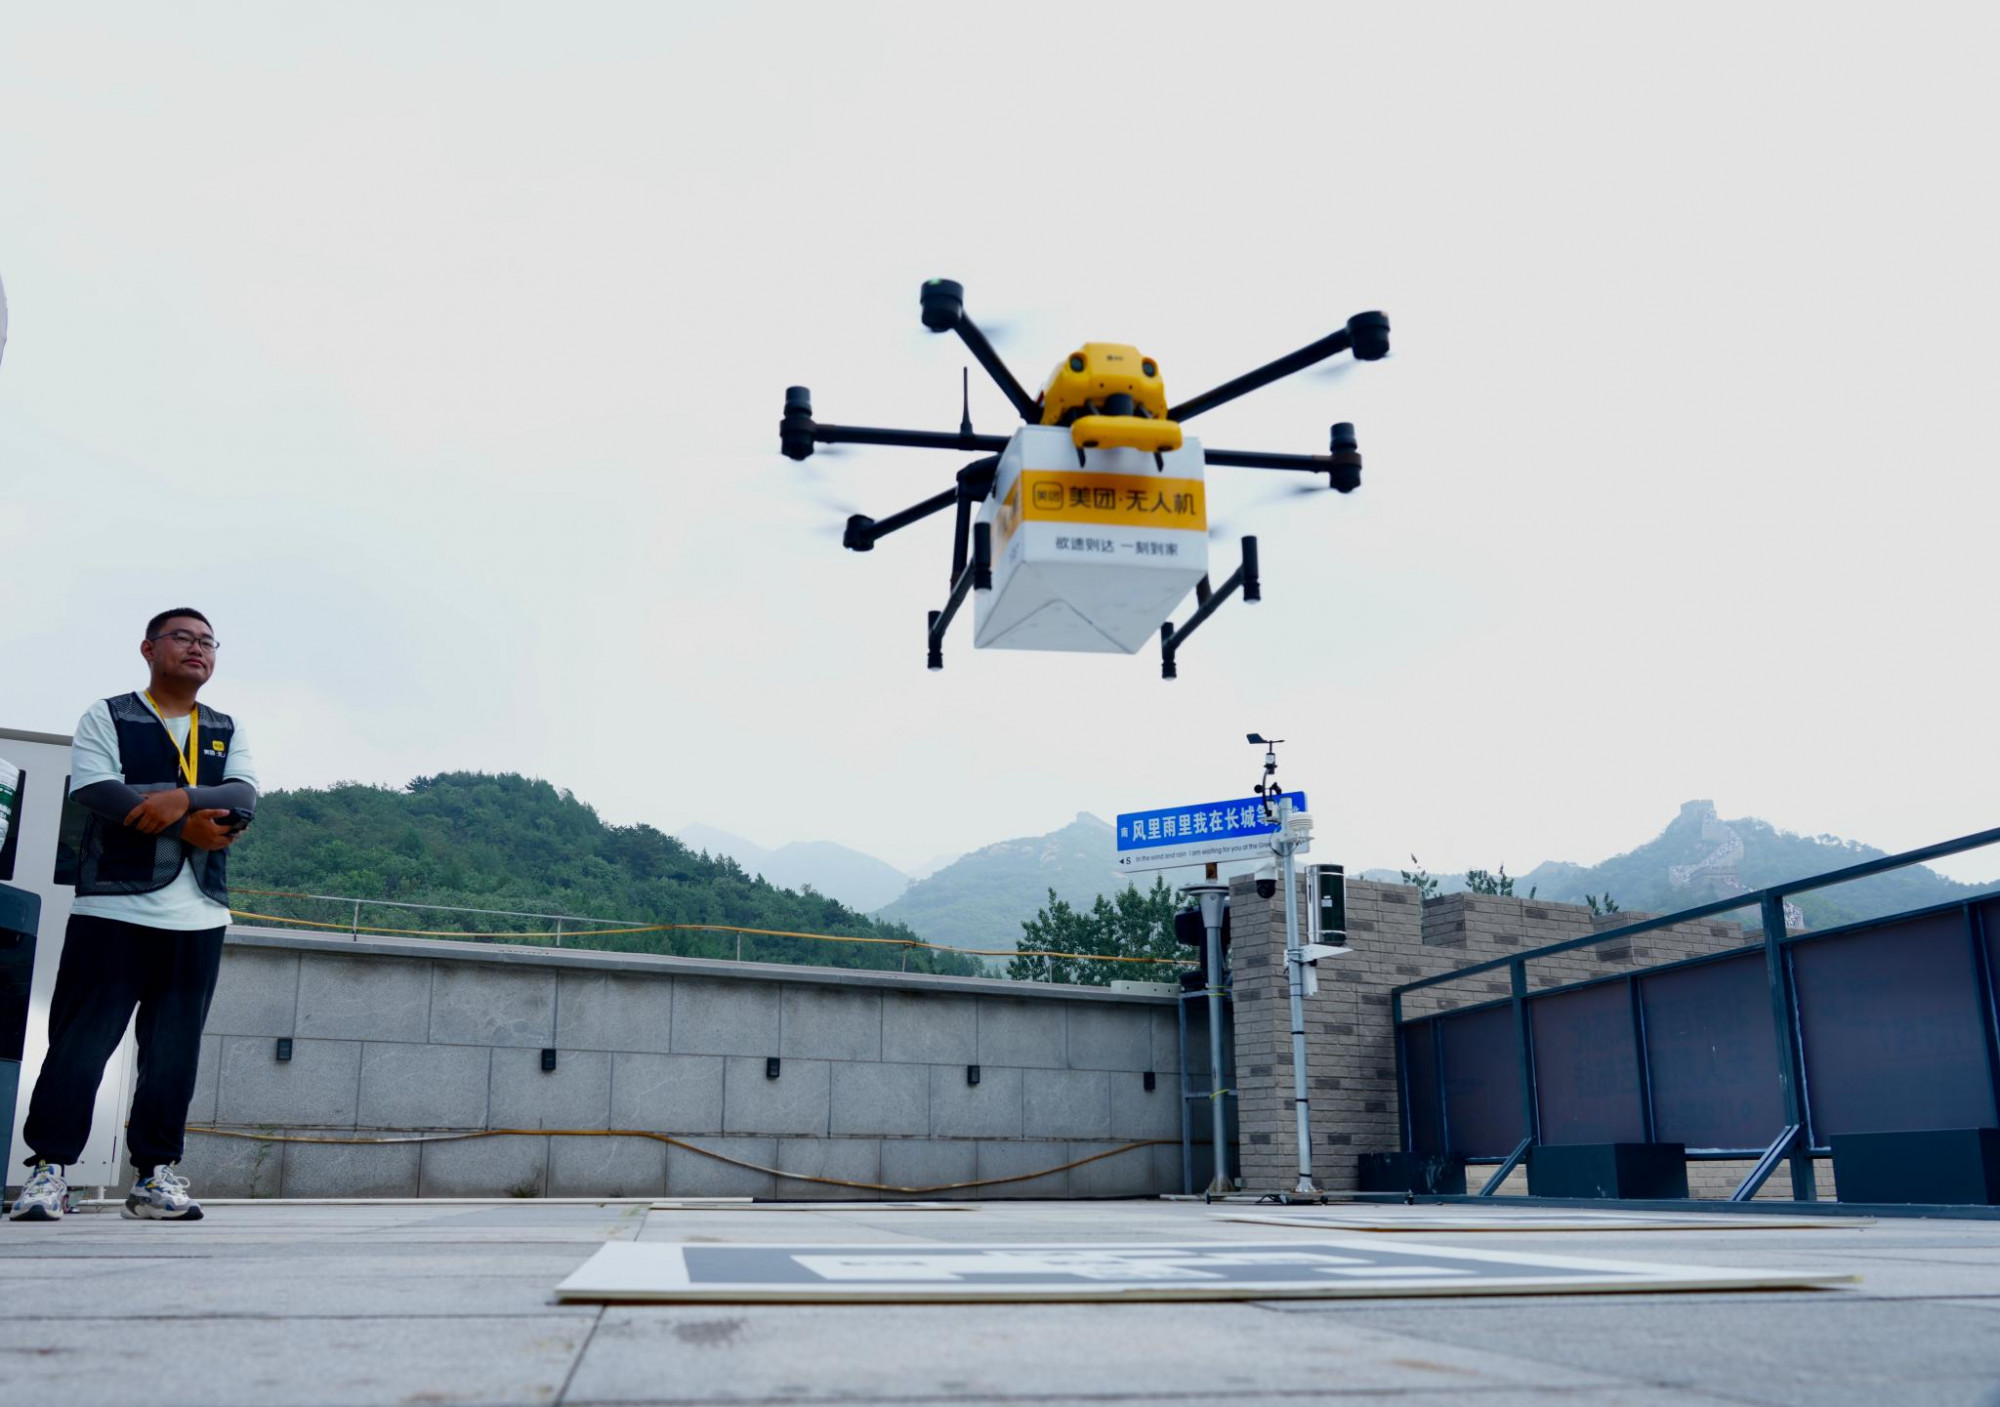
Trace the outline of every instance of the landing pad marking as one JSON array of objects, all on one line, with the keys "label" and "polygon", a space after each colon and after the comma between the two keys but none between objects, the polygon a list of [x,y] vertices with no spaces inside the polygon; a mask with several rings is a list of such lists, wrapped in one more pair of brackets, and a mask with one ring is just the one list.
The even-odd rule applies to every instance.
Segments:
[{"label": "landing pad marking", "polygon": [[1364,1240],[1254,1243],[864,1245],[608,1243],[556,1289],[565,1302],[957,1302],[1339,1298],[1814,1288],[1853,1280],[1854,1276],[1832,1272],[1675,1266]]}]

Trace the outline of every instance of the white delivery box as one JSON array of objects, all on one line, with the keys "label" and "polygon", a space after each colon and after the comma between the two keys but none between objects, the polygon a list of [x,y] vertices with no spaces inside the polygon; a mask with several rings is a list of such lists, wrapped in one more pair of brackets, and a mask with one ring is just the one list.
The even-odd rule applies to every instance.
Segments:
[{"label": "white delivery box", "polygon": [[1029,426],[1016,431],[1001,457],[992,492],[979,514],[990,530],[994,587],[975,594],[975,647],[1134,654],[1159,638],[1160,627],[1207,571],[1207,526],[1203,452],[1197,439],[1186,437],[1180,449],[1160,454],[1126,448],[1078,450],[1065,426]]}]

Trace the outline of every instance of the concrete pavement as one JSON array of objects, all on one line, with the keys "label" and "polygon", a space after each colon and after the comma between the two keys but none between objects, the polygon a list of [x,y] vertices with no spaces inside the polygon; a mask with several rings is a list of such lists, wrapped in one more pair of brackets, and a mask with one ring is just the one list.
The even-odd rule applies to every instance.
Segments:
[{"label": "concrete pavement", "polygon": [[199,1225],[128,1223],[111,1212],[78,1214],[55,1226],[0,1223],[0,1380],[3,1400],[79,1407],[187,1404],[771,1404],[1034,1404],[1387,1402],[1406,1407],[1489,1407],[1570,1402],[1674,1407],[1721,1403],[2000,1407],[2000,1222],[1883,1220],[1870,1228],[1424,1235],[1434,1244],[1680,1264],[1859,1270],[1858,1288],[1812,1292],[1202,1304],[925,1306],[562,1306],[550,1291],[607,1240],[869,1243],[1268,1241],[1283,1230],[1216,1220],[1199,1203],[988,1203],[969,1213],[685,1211],[524,1201],[498,1204],[217,1205]]}]

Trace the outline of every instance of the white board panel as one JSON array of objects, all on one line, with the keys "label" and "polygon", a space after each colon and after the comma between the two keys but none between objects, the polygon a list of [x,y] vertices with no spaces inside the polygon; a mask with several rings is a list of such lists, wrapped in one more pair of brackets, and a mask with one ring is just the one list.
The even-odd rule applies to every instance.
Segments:
[{"label": "white board panel", "polygon": [[1348,1298],[1803,1288],[1831,1285],[1855,1278],[1838,1272],[1674,1266],[1431,1246],[1375,1239],[1246,1243],[833,1245],[609,1243],[556,1288],[559,1300],[593,1302],[895,1302],[940,1303]]},{"label": "white board panel", "polygon": [[650,1205],[654,1211],[809,1212],[968,1212],[977,1210],[977,1204],[962,1202],[874,1202],[862,1200],[803,1202],[778,1202],[756,1201],[746,1198],[688,1198],[684,1199],[654,1199]]},{"label": "white board panel", "polygon": [[1398,1233],[1652,1231],[1734,1231],[1786,1229],[1840,1229],[1874,1225],[1874,1219],[1852,1217],[1618,1212],[1554,1209],[1451,1209],[1427,1208],[1358,1208],[1339,1211],[1217,1213],[1215,1219],[1318,1231]]}]

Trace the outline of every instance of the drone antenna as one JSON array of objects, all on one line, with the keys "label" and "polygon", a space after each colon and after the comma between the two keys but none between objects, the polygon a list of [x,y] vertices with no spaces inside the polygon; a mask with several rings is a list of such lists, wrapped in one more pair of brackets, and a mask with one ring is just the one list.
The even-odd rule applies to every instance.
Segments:
[{"label": "drone antenna", "polygon": [[962,366],[962,413],[960,429],[960,435],[969,435],[973,433],[973,428],[969,410],[969,367]]}]

